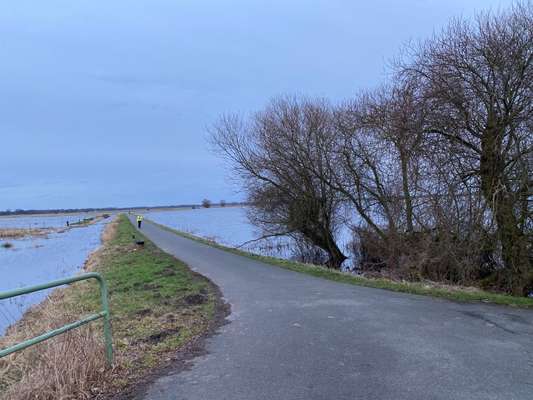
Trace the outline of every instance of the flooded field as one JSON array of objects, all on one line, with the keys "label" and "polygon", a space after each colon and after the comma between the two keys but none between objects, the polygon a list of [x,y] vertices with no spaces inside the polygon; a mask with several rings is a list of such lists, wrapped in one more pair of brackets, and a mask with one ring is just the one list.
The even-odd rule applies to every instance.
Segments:
[{"label": "flooded field", "polygon": [[[101,233],[107,219],[88,226],[73,228],[61,233],[51,233],[44,237],[28,237],[0,242],[0,291],[37,284],[74,275],[78,272],[89,254],[99,246]],[[72,223],[87,217],[87,213],[78,215],[58,216],[33,216],[0,218],[0,228],[35,228],[64,227],[67,220]],[[21,316],[27,308],[45,298],[47,292],[43,291],[6,300],[0,300],[0,334]],[[5,248],[1,245],[8,241],[13,247]]]},{"label": "flooded field", "polygon": [[[241,247],[245,250],[258,254],[288,259],[295,258],[294,243],[290,237],[271,238],[258,241],[253,241],[261,237],[261,232],[247,220],[246,207],[226,207],[224,208],[200,208],[192,210],[167,211],[153,212],[146,214],[147,218],[166,226],[212,240],[231,247]],[[343,249],[347,247],[351,236],[349,230],[341,232],[339,241]]]},{"label": "flooded field", "polygon": [[260,234],[255,227],[250,224],[246,216],[246,209],[242,207],[229,207],[225,208],[204,208],[169,211],[151,212],[145,215],[148,218],[163,225],[199,236],[211,239],[223,244],[234,247],[259,236]]},{"label": "flooded field", "polygon": [[203,208],[172,211],[149,212],[146,217],[160,224],[205,238],[230,247],[241,247],[245,250],[259,254],[285,258],[290,258],[290,238],[279,238],[244,244],[262,236],[257,228],[249,223],[246,214],[246,209],[242,207],[228,207],[224,208]]},{"label": "flooded field", "polygon": [[18,228],[22,229],[41,228],[56,228],[65,227],[69,223],[74,223],[96,215],[95,213],[82,213],[78,214],[70,214],[48,215],[9,216],[0,216],[0,229],[5,228]]}]

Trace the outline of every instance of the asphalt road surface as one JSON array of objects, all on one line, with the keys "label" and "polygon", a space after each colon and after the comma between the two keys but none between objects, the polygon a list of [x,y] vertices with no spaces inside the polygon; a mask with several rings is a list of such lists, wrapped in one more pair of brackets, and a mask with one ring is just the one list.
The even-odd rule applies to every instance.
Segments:
[{"label": "asphalt road surface", "polygon": [[189,368],[160,378],[147,387],[140,399],[235,400],[299,400],[384,399],[397,400],[466,399],[471,400],[514,399],[533,400],[533,311],[482,304],[461,304],[450,301],[332,282],[267,265],[183,238],[145,221],[142,232],[165,251],[188,263],[191,268],[209,278],[219,286],[226,301],[231,304],[230,322],[220,328],[218,333],[207,340],[207,354],[193,359]]}]

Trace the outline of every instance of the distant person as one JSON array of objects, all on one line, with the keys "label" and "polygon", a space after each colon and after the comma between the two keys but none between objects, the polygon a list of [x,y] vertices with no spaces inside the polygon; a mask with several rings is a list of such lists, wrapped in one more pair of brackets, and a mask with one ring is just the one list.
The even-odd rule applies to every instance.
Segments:
[{"label": "distant person", "polygon": [[142,215],[138,215],[137,218],[137,224],[139,229],[141,229],[142,221],[143,221],[143,217]]}]

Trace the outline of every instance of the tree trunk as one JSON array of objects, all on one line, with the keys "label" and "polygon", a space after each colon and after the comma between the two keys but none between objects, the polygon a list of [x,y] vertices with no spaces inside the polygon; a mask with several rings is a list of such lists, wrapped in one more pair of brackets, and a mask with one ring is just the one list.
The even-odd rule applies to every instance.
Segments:
[{"label": "tree trunk", "polygon": [[410,194],[409,188],[408,167],[407,157],[402,153],[400,153],[401,162],[402,184],[405,203],[406,220],[407,230],[408,233],[413,233],[414,229],[413,222],[413,211],[412,200]]},{"label": "tree trunk", "polygon": [[343,263],[347,258],[341,251],[335,243],[332,247],[331,245],[329,251],[328,249],[329,258],[327,262],[327,266],[330,268],[336,269],[340,269]]},{"label": "tree trunk", "polygon": [[502,249],[502,256],[507,272],[507,279],[511,292],[515,295],[521,296],[526,294],[525,290],[529,282],[530,263],[527,248],[527,238],[520,229],[513,208],[513,204],[509,200],[507,195],[503,198],[495,200],[496,206],[495,212]]},{"label": "tree trunk", "polygon": [[308,234],[307,237],[314,245],[320,248],[326,252],[328,256],[328,260],[326,263],[327,268],[340,269],[342,264],[347,258],[342,252],[338,246],[335,240],[331,231],[325,229],[320,235],[312,234]]},{"label": "tree trunk", "polygon": [[527,248],[527,239],[521,229],[515,214],[513,199],[504,182],[504,162],[501,156],[501,139],[504,133],[492,128],[488,128],[482,138],[481,143],[480,171],[481,187],[484,196],[496,220],[498,237],[502,248],[502,257],[507,274],[507,286],[514,295],[523,295],[528,283],[530,268],[530,263]]}]

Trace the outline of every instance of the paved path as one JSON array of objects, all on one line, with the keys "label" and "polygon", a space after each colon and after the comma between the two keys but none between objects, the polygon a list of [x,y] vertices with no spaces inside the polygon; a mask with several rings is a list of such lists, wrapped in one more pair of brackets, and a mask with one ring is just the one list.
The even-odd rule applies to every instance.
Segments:
[{"label": "paved path", "polygon": [[145,221],[142,231],[161,248],[189,264],[192,268],[218,284],[232,308],[230,323],[223,326],[218,334],[207,340],[207,355],[194,359],[189,370],[160,378],[147,389],[143,399],[232,400],[336,400],[347,399],[412,400],[451,399],[456,400],[533,399],[533,311],[479,304],[459,304],[448,301],[332,282],[266,265],[183,238]]}]

